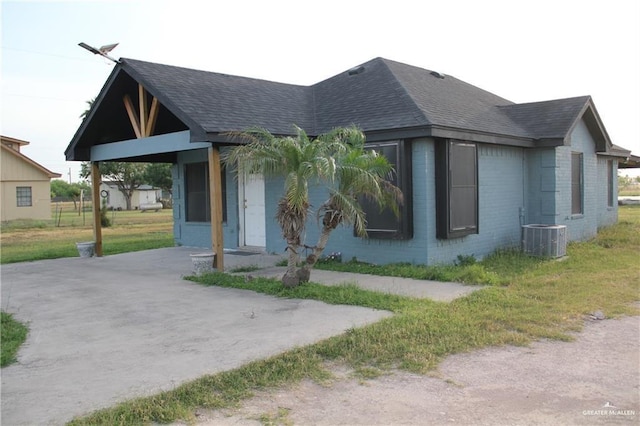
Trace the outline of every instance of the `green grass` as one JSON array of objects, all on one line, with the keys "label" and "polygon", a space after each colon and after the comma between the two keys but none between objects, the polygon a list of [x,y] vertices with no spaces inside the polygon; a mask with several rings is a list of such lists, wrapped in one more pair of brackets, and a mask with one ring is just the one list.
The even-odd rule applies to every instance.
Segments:
[{"label": "green grass", "polygon": [[[88,212],[86,221],[74,211],[63,212],[59,227],[57,220],[41,221],[20,220],[3,223],[0,244],[1,254],[0,263],[4,264],[9,263],[78,256],[75,242],[93,241],[93,233],[91,225],[91,213]],[[174,246],[173,229],[173,219],[170,209],[157,212],[144,213],[137,211],[108,212],[108,216],[112,219],[113,226],[103,229],[103,254],[107,255],[128,252]]]},{"label": "green grass", "polygon": [[16,361],[16,355],[21,345],[26,339],[28,331],[28,327],[15,320],[11,314],[4,312],[0,312],[1,330],[0,355],[1,353],[0,367],[4,367]]},{"label": "green grass", "polygon": [[481,263],[475,263],[462,265],[458,266],[454,265],[437,265],[433,266],[415,265],[408,263],[400,263],[385,265],[379,265],[360,262],[354,260],[345,263],[333,262],[320,262],[317,267],[318,269],[386,276],[402,277],[423,280],[428,280],[463,283],[468,284],[486,284],[493,285],[500,284],[505,282],[497,273],[488,269]]},{"label": "green grass", "polygon": [[[29,261],[70,257],[78,257],[78,251],[75,246],[76,242],[93,240],[90,234],[85,239],[69,238],[62,238],[54,240],[46,239],[27,245],[22,245],[9,247],[3,246],[0,260],[1,264]],[[103,254],[108,255],[174,246],[174,240],[172,232],[155,232],[151,233],[142,231],[128,233],[114,234],[103,238]]]},{"label": "green grass", "polygon": [[401,307],[413,300],[406,297],[381,293],[362,289],[352,284],[348,284],[336,286],[327,286],[315,283],[307,283],[294,288],[285,288],[279,280],[257,277],[248,281],[242,276],[231,275],[219,272],[209,274],[185,277],[186,279],[197,282],[206,286],[212,286],[236,288],[255,291],[261,293],[283,298],[308,299],[318,300],[329,304],[344,305],[353,305],[393,311],[398,311]]},{"label": "green grass", "polygon": [[[602,310],[607,317],[638,314],[632,303],[637,302],[640,289],[637,265],[640,252],[640,208],[630,206],[620,208],[620,224],[602,230],[597,238],[591,241],[569,244],[567,258],[562,261],[529,258],[514,251],[501,251],[478,263],[485,271],[498,276],[498,283],[447,304],[361,290],[353,286],[328,287],[310,283],[294,289],[285,289],[278,281],[260,278],[247,281],[243,278],[219,273],[189,278],[202,284],[241,288],[281,297],[308,298],[339,304],[354,304],[393,311],[393,316],[364,327],[351,329],[347,333],[264,360],[254,362],[234,370],[202,378],[161,394],[127,402],[74,421],[72,425],[166,423],[181,419],[192,421],[197,407],[216,409],[235,406],[258,390],[275,388],[305,379],[325,381],[332,377],[326,365],[340,363],[351,367],[363,377],[374,377],[389,369],[398,368],[419,373],[427,372],[448,355],[493,345],[525,345],[535,339],[546,338],[566,341],[573,339],[572,332],[580,330],[587,314],[596,310]],[[266,414],[265,420],[276,418],[272,414]]]}]

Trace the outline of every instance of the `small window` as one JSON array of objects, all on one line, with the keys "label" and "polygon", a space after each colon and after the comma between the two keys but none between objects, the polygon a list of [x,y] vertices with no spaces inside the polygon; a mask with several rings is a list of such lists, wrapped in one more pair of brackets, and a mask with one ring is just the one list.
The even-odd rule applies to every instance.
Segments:
[{"label": "small window", "polygon": [[16,187],[16,191],[17,207],[28,207],[32,206],[32,187],[21,186],[20,187]]},{"label": "small window", "polygon": [[448,140],[443,142],[437,142],[435,151],[436,191],[436,237],[440,239],[448,239],[461,237],[479,232],[478,220],[478,189],[477,144],[459,141]]},{"label": "small window", "polygon": [[608,207],[613,207],[615,199],[614,186],[614,180],[615,178],[614,173],[614,169],[613,160],[608,160],[607,163],[607,203]]},{"label": "small window", "polygon": [[[209,180],[209,171],[207,162],[201,162],[197,163],[190,163],[185,165],[185,190],[186,196],[185,207],[186,211],[185,214],[187,222],[210,222],[211,218]],[[222,178],[222,204],[223,220],[225,223],[227,219],[226,210],[226,181],[224,169],[221,174]]]},{"label": "small window", "polygon": [[367,225],[366,229],[368,238],[377,239],[395,239],[400,240],[412,238],[413,234],[412,202],[411,169],[411,154],[409,146],[404,140],[366,144],[365,148],[374,150],[386,158],[393,167],[395,171],[394,175],[389,178],[390,182],[401,190],[403,195],[403,203],[399,207],[399,213],[398,217],[389,207],[381,210],[375,202],[363,198],[359,201],[366,215]]},{"label": "small window", "polygon": [[578,215],[583,213],[583,154],[574,152],[571,156],[571,213],[574,215]]}]

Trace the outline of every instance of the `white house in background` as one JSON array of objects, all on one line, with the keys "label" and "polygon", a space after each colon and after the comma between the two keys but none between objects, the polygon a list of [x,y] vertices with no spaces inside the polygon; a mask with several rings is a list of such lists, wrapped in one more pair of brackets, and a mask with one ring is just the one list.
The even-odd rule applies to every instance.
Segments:
[{"label": "white house in background", "polygon": [[51,197],[50,182],[52,178],[60,178],[61,174],[50,171],[20,152],[21,148],[30,142],[0,135],[1,144],[0,185],[0,221],[7,221],[17,219],[26,219],[47,220],[51,219]]},{"label": "white house in background", "polygon": [[[108,181],[102,181],[100,187],[100,194],[101,198],[106,199],[107,209],[126,210],[126,200],[124,194],[119,190],[116,182]],[[152,204],[159,202],[162,196],[162,190],[148,185],[142,185],[134,191],[131,202],[132,209],[140,209],[140,206]]]}]

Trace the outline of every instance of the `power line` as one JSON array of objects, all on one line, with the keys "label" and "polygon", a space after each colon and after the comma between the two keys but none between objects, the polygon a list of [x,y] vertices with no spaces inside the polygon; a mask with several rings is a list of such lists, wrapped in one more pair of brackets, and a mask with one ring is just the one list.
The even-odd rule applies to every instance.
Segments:
[{"label": "power line", "polygon": [[54,57],[63,59],[67,59],[86,62],[96,62],[93,60],[88,58],[72,57],[53,53],[36,51],[25,49],[10,47],[6,46],[2,46],[1,49],[4,50],[8,50],[27,53],[46,56]]},{"label": "power line", "polygon": [[85,101],[69,99],[50,97],[41,96],[27,95],[12,93],[3,92],[1,96],[10,96],[28,98],[40,99],[51,100],[69,102],[85,102],[86,100]]}]

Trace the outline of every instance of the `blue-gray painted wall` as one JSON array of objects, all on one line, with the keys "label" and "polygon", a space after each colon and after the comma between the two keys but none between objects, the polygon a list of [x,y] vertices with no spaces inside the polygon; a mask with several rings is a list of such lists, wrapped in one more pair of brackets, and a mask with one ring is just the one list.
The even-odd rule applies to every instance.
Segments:
[{"label": "blue-gray painted wall", "polygon": [[[596,145],[584,121],[580,119],[570,136],[568,145],[554,148],[527,150],[527,170],[529,177],[527,204],[527,224],[535,223],[567,226],[568,240],[584,240],[595,236],[599,227],[610,225],[617,221],[617,203],[608,207],[607,190],[608,181],[607,174],[607,161],[613,161],[613,176],[614,194],[617,194],[617,161],[608,157],[596,154]],[[571,156],[574,152],[583,154],[583,214],[571,214]]]},{"label": "blue-gray painted wall", "polygon": [[[325,253],[341,252],[344,260],[349,260],[354,257],[362,261],[378,263],[405,262],[425,264],[448,263],[456,260],[458,255],[470,255],[482,257],[494,251],[497,247],[518,246],[520,241],[520,216],[524,201],[523,188],[525,184],[523,168],[524,149],[481,144],[479,151],[479,234],[448,240],[436,240],[435,199],[435,178],[434,141],[430,139],[412,141],[413,203],[414,238],[407,240],[364,239],[353,236],[352,227],[342,227],[333,232]],[[268,222],[267,251],[280,252],[285,249],[276,222]],[[306,245],[314,246],[318,237],[318,228],[315,213],[308,222],[306,236]],[[267,187],[268,199],[277,199],[282,192],[282,181]],[[311,192],[312,206],[317,209],[324,199],[324,192],[315,187]]]},{"label": "blue-gray painted wall", "polygon": [[[554,148],[533,149],[484,144],[479,144],[478,157],[479,193],[479,233],[449,240],[436,239],[435,196],[435,142],[432,138],[411,141],[413,184],[413,238],[406,240],[363,239],[354,236],[352,227],[341,227],[332,234],[324,254],[341,251],[343,260],[356,259],[376,263],[407,262],[422,264],[452,263],[460,255],[481,258],[500,248],[519,247],[521,235],[521,225],[534,223],[567,225],[570,240],[588,239],[596,234],[598,228],[617,222],[617,205],[607,206],[607,162],[610,158],[596,155],[594,142],[584,122],[580,121],[570,136],[570,145]],[[185,223],[184,198],[184,164],[191,162],[207,161],[207,150],[194,150],[178,153],[178,164],[174,166],[174,230],[177,244],[198,247],[210,247],[211,241],[209,223]],[[283,179],[265,179],[266,250],[271,253],[283,253],[286,246],[275,218],[277,202],[283,191]],[[225,248],[236,248],[238,244],[238,201],[237,182],[232,173],[227,171],[227,221],[223,226]],[[571,152],[582,152],[584,161],[584,215],[571,215]],[[325,189],[313,185],[310,189],[312,209],[307,225],[305,243],[310,246],[316,245],[319,229],[315,211],[326,198]],[[613,174],[617,177],[617,164],[614,159]],[[614,178],[614,191],[617,191],[617,182]]]},{"label": "blue-gray painted wall", "polygon": [[[618,220],[617,193],[618,195],[617,166],[617,160],[610,158],[598,156],[598,175],[597,179],[598,185],[597,207],[598,215],[598,228],[615,224]],[[611,181],[613,185],[613,203],[609,207],[608,180],[608,162],[612,162]]]},{"label": "blue-gray painted wall", "polygon": [[[570,145],[557,148],[558,170],[558,210],[559,214],[558,223],[567,226],[569,240],[583,240],[594,237],[597,233],[599,227],[614,223],[617,219],[617,206],[608,207],[606,196],[607,181],[606,176],[606,160],[596,154],[596,145],[584,121],[580,120],[570,136]],[[583,154],[583,214],[577,215],[571,215],[571,152],[578,152]],[[614,176],[617,176],[617,164],[614,164]],[[617,177],[614,181],[614,189],[616,184]]]},{"label": "blue-gray painted wall", "polygon": [[[205,162],[209,159],[207,149],[179,152],[178,157],[178,163],[172,167],[173,185],[173,200],[174,234],[176,244],[185,246],[198,247],[211,247],[211,230],[209,222],[186,222],[185,206],[184,175],[185,165],[189,163]],[[238,248],[238,193],[235,178],[229,171],[225,170],[226,176],[226,193],[227,221],[223,223],[224,248]]]}]

